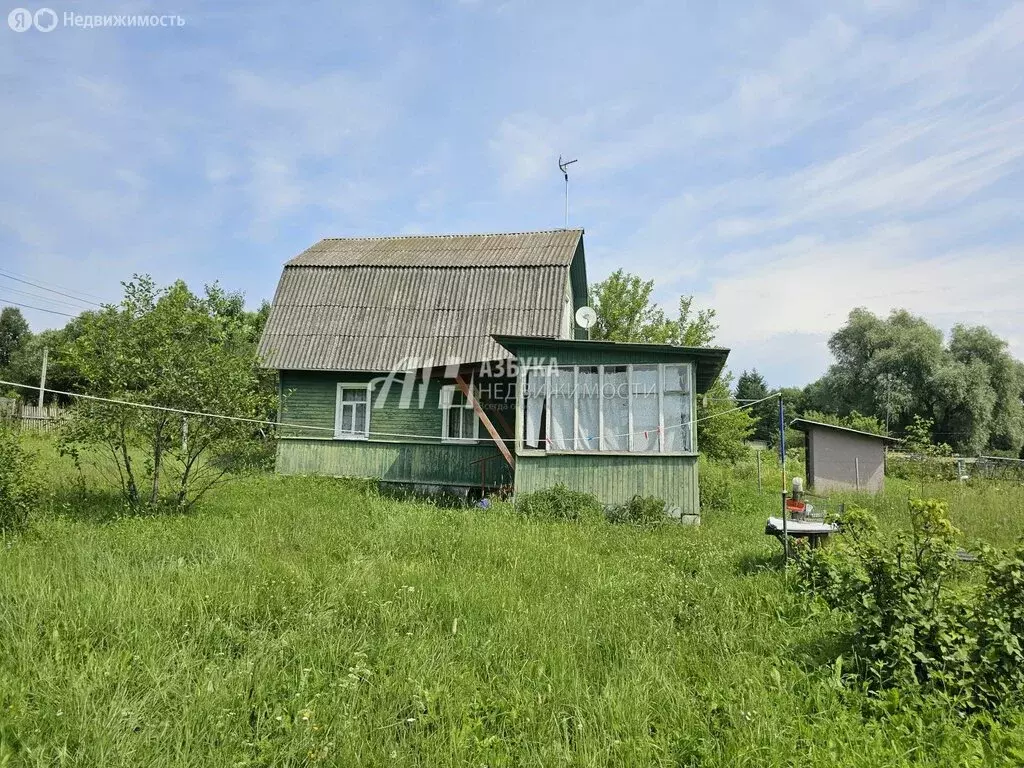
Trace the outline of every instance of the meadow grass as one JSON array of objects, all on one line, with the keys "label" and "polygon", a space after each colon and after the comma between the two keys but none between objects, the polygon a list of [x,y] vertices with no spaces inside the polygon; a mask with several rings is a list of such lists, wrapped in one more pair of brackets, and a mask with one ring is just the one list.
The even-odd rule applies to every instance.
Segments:
[{"label": "meadow grass", "polygon": [[[898,712],[889,718],[866,717],[863,697],[843,686],[833,617],[813,608],[790,588],[777,542],[763,535],[764,518],[778,505],[775,493],[758,494],[745,474],[732,477],[727,508],[706,513],[702,527],[637,527],[524,520],[502,503],[490,509],[450,509],[381,497],[354,483],[320,478],[248,477],[219,488],[192,515],[121,517],[111,496],[84,494],[69,466],[41,444],[52,500],[26,533],[4,541],[0,564],[0,765],[148,766],[393,765],[440,766],[664,765],[781,766],[1015,765],[1005,744],[1024,740],[1024,726],[979,730],[946,713]],[[973,533],[1005,544],[1020,489],[1003,489],[953,511]],[[895,518],[903,489],[871,502]]]}]

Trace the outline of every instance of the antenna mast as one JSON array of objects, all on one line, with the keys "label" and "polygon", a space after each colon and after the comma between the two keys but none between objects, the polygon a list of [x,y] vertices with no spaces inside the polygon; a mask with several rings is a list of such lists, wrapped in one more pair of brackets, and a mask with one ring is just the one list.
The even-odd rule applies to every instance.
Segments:
[{"label": "antenna mast", "polygon": [[569,179],[567,171],[568,166],[577,162],[577,159],[563,161],[562,156],[559,154],[558,167],[563,173],[565,185],[565,224],[564,228],[568,230],[569,204],[569,199],[568,195],[569,185]]}]

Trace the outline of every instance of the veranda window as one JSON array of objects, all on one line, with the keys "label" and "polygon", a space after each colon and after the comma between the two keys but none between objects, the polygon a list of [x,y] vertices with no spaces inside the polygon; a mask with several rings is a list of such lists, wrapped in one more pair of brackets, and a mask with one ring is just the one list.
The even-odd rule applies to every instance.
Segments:
[{"label": "veranda window", "polygon": [[338,384],[337,390],[335,424],[335,439],[368,439],[370,410],[369,405],[369,393],[370,389],[368,384]]},{"label": "veranda window", "polygon": [[526,370],[524,399],[524,440],[526,447],[554,451],[664,453],[692,453],[694,449],[693,408],[691,385],[691,366],[687,364],[649,364],[643,365],[566,366]]}]

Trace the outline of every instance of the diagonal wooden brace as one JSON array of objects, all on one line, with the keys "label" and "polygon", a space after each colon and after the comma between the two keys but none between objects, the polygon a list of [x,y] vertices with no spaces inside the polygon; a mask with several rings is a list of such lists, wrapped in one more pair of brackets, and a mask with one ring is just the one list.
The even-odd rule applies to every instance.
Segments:
[{"label": "diagonal wooden brace", "polygon": [[477,416],[497,446],[507,463],[514,469],[515,465],[514,459],[506,444],[484,411],[464,378],[460,374],[455,377],[456,384],[473,408]]}]

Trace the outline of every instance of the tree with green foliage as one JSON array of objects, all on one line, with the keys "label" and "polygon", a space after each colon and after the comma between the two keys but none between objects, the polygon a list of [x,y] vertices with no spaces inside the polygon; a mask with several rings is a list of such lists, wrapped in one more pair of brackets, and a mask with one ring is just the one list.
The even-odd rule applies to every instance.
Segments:
[{"label": "tree with green foliage", "polygon": [[669,317],[652,300],[654,280],[644,281],[639,277],[619,269],[606,279],[591,286],[590,300],[598,315],[598,319],[590,334],[593,339],[627,342],[672,344],[684,346],[705,346],[712,343],[717,327],[714,321],[714,309],[694,311],[692,296],[681,296],[678,303],[678,314],[676,318]]},{"label": "tree with green foliage", "polygon": [[263,419],[272,407],[273,397],[259,382],[253,330],[240,320],[240,299],[211,286],[203,297],[194,295],[182,281],[161,290],[149,277],[137,277],[125,285],[122,303],[82,317],[81,334],[68,346],[69,361],[91,394],[153,407],[137,407],[84,400],[76,403],[62,439],[66,450],[79,458],[83,446],[100,448],[112,467],[128,504],[134,508],[164,505],[187,509],[231,470],[243,467],[253,456],[258,425],[244,421],[183,414],[179,411],[203,412],[244,419]]},{"label": "tree with green foliage", "polygon": [[971,452],[978,453],[987,448],[1002,450],[1019,450],[1024,443],[1024,365],[1009,355],[1007,343],[986,328],[957,325],[952,330],[948,344],[949,359],[942,371],[948,374],[944,391],[948,396],[937,400],[938,410],[936,415],[943,419],[945,430],[960,432],[962,442]]},{"label": "tree with green foliage", "polygon": [[[770,444],[777,442],[778,424],[778,410],[777,397],[751,406],[750,411],[754,421],[752,437]],[[736,400],[742,404],[752,401],[761,400],[769,396],[770,392],[764,377],[755,369],[751,371],[744,371],[736,382]]]},{"label": "tree with green foliage", "polygon": [[[714,309],[694,311],[692,295],[679,297],[677,318],[668,317],[652,300],[654,283],[619,269],[605,280],[591,286],[591,302],[598,314],[598,321],[590,332],[591,339],[629,342],[674,344],[681,346],[708,346],[712,344],[717,328]],[[753,428],[753,418],[744,410],[734,410],[736,403],[731,393],[732,376],[726,373],[715,382],[703,398],[697,400],[697,436],[699,451],[710,457],[736,461],[746,454],[745,440],[749,438]]]},{"label": "tree with green foliage", "polygon": [[[68,359],[68,348],[81,333],[83,318],[92,313],[85,313],[68,322],[63,328],[46,330],[32,335],[13,355],[5,372],[5,378],[29,387],[37,386],[40,378],[44,348],[48,350],[47,373],[47,388],[62,391],[77,391],[84,382]],[[47,393],[46,401],[70,404],[69,397]],[[32,389],[18,389],[21,398],[32,397]]]},{"label": "tree with green foliage", "polygon": [[747,410],[736,410],[738,406],[731,393],[733,377],[731,373],[725,372],[714,383],[703,398],[698,396],[697,409],[697,439],[699,451],[710,458],[720,459],[732,462],[738,461],[748,455],[749,451],[746,442],[751,436],[754,426],[754,421]]},{"label": "tree with green foliage", "polygon": [[903,310],[896,310],[883,319],[862,308],[852,310],[846,324],[830,338],[829,346],[836,359],[824,377],[804,389],[804,408],[844,416],[855,412],[875,417],[892,432],[903,433],[917,416],[934,421],[933,442],[947,442],[962,452],[976,454],[990,449],[1014,454],[1024,449],[1024,364],[1010,356],[1007,343],[982,327],[955,326],[944,345],[942,331]]},{"label": "tree with green foliage", "polygon": [[849,415],[843,416],[811,410],[802,414],[803,418],[825,424],[829,424],[879,435],[887,435],[884,425],[879,422],[877,418],[860,414],[856,411],[852,411]]},{"label": "tree with green foliage", "polygon": [[19,308],[7,306],[0,310],[0,371],[4,371],[17,351],[21,348],[31,335],[28,324]]}]

